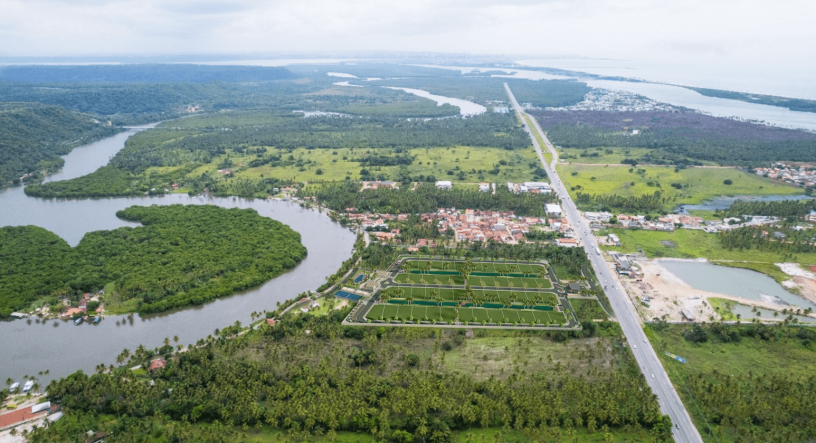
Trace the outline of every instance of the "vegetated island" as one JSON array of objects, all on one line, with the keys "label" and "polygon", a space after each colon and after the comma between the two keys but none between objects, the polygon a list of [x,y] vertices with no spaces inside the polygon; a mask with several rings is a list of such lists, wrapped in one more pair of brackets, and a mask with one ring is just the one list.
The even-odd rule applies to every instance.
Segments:
[{"label": "vegetated island", "polygon": [[300,239],[300,234],[280,222],[262,216],[252,209],[224,209],[214,205],[133,206],[116,213],[119,218],[144,225],[88,233],[74,249],[55,234],[37,226],[0,227],[0,318],[7,317],[15,310],[28,310],[47,305],[45,315],[55,315],[68,309],[68,304],[75,305],[87,293],[105,292],[100,300],[107,312],[127,312],[154,313],[199,304],[257,286],[295,266],[308,254]]}]

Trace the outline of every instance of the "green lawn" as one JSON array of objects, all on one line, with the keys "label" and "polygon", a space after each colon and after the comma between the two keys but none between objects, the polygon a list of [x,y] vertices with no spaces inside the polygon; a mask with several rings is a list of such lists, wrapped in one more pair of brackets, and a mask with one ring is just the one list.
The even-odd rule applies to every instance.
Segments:
[{"label": "green lawn", "polygon": [[[577,188],[570,191],[573,198],[579,191],[586,194],[634,196],[650,195],[659,190],[667,200],[666,209],[670,209],[681,203],[691,204],[700,203],[705,200],[720,196],[753,195],[779,195],[802,194],[804,190],[731,168],[695,168],[681,169],[676,173],[674,167],[648,166],[633,169],[628,166],[604,166],[558,165],[559,174],[568,189]],[[678,183],[684,187],[677,190],[671,183]],[[728,178],[734,183],[726,186],[723,182]],[[637,174],[638,169],[646,170],[644,174]]]}]

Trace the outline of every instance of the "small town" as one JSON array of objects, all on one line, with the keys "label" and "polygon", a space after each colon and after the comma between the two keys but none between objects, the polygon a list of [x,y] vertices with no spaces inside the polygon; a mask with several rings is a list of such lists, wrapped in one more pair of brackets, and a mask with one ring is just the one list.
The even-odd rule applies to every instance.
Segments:
[{"label": "small town", "polygon": [[754,172],[758,175],[766,177],[770,179],[782,181],[786,183],[803,187],[811,187],[816,186],[816,168],[807,168],[804,166],[794,166],[781,163],[777,163],[770,167],[760,167],[754,168]]}]

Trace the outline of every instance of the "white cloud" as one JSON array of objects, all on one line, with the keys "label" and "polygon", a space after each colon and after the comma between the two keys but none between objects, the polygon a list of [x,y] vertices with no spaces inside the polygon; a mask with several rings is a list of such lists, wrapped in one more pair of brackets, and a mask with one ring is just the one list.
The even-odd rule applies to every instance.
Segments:
[{"label": "white cloud", "polygon": [[237,53],[294,50],[387,50],[513,53],[578,54],[597,57],[652,58],[664,59],[709,57],[713,60],[724,57],[785,59],[794,57],[816,59],[812,46],[814,10],[807,1],[695,0],[672,2],[653,0],[514,0],[510,1],[480,0],[377,0],[339,1],[323,0],[299,2],[276,0],[197,1],[187,0],[0,0],[0,56],[47,56],[113,54],[174,54]]}]

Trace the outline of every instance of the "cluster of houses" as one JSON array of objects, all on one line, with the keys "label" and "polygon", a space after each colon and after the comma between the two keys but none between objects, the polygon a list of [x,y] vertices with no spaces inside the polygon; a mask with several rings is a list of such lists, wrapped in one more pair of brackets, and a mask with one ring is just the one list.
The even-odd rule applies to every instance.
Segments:
[{"label": "cluster of houses", "polygon": [[[100,290],[95,294],[85,293],[78,303],[78,306],[70,306],[70,302],[67,298],[62,301],[67,307],[66,311],[62,315],[62,317],[72,317],[76,314],[81,313],[83,316],[88,314],[87,307],[90,302],[99,302],[99,295],[104,295],[104,291]],[[99,314],[103,311],[103,307],[99,306],[95,311],[95,314]]]},{"label": "cluster of houses", "polygon": [[780,163],[778,163],[769,168],[754,168],[755,174],[772,179],[783,181],[789,184],[797,185],[805,187],[816,186],[816,169],[807,169],[802,166],[798,167],[790,166]]},{"label": "cluster of houses", "polygon": [[[545,228],[549,224],[551,230],[555,220],[550,224],[546,218],[536,217],[519,217],[510,212],[467,209],[463,211],[452,208],[440,208],[436,213],[421,214],[421,219],[429,223],[436,223],[439,232],[445,232],[449,229],[454,230],[454,237],[456,241],[485,241],[492,240],[499,243],[506,243],[517,244],[531,228]],[[563,222],[559,218],[558,222],[565,230],[569,225]]]},{"label": "cluster of houses", "polygon": [[[672,231],[678,228],[689,229],[699,229],[710,233],[714,233],[749,226],[757,226],[773,224],[779,221],[779,217],[765,216],[754,216],[746,215],[741,218],[727,218],[720,220],[706,221],[700,217],[683,214],[668,214],[648,221],[645,215],[634,215],[620,214],[615,217],[619,226],[626,228],[637,228],[645,230]],[[611,223],[613,215],[607,212],[584,212],[585,216],[593,228],[602,228]],[[816,224],[816,213],[812,218]]]},{"label": "cluster of houses", "polygon": [[[458,242],[467,241],[471,242],[492,240],[499,243],[517,244],[524,238],[526,233],[532,230],[553,232],[557,244],[568,247],[575,247],[579,245],[572,228],[567,219],[563,217],[560,206],[549,203],[546,207],[546,217],[519,217],[512,212],[448,208],[441,208],[435,212],[420,214],[420,219],[426,223],[434,223],[440,233],[446,233],[450,228],[454,233],[454,240]],[[378,241],[388,243],[397,242],[401,229],[389,228],[388,222],[394,220],[403,221],[409,219],[407,214],[349,213],[344,214],[349,220],[356,221]],[[413,247],[436,247],[436,242],[431,239],[419,239]]]}]

